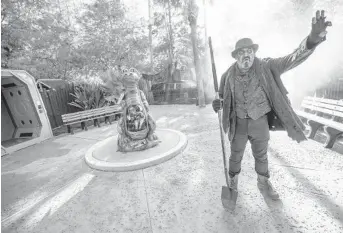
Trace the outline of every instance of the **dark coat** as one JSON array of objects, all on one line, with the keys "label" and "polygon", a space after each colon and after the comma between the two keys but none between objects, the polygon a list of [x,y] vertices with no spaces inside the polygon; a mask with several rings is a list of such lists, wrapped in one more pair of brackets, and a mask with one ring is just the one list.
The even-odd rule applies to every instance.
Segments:
[{"label": "dark coat", "polygon": [[[284,86],[280,77],[283,73],[297,66],[307,59],[314,51],[315,47],[308,49],[306,44],[307,37],[294,52],[286,56],[273,59],[272,58],[262,59],[255,58],[254,65],[256,71],[256,77],[260,79],[260,84],[266,93],[272,108],[272,114],[275,114],[280,121],[282,125],[287,132],[289,137],[298,142],[306,140],[306,137],[303,132],[305,127],[292,108],[289,100],[287,96],[288,92]],[[231,142],[235,134],[236,118],[234,90],[234,80],[236,73],[236,65],[234,62],[222,76],[219,91],[219,97],[223,99],[222,124],[225,133],[229,133],[229,139]]]}]

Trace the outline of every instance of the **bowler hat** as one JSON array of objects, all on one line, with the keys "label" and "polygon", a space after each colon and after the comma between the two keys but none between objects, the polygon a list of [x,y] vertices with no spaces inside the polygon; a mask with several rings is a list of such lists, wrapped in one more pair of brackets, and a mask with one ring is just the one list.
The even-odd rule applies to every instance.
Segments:
[{"label": "bowler hat", "polygon": [[255,52],[257,51],[259,47],[258,44],[254,44],[252,40],[253,39],[247,38],[243,38],[239,40],[238,40],[235,46],[235,50],[231,53],[232,57],[235,57],[236,53],[241,49],[246,48],[253,48]]}]

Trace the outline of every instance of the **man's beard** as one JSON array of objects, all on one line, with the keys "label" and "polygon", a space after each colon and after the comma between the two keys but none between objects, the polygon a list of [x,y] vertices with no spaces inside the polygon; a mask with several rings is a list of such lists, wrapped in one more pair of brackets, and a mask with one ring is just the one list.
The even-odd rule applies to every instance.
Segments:
[{"label": "man's beard", "polygon": [[250,58],[249,60],[244,60],[240,63],[240,67],[243,69],[249,69],[252,65]]},{"label": "man's beard", "polygon": [[246,61],[246,59],[243,63],[243,67],[245,68],[249,68],[250,64],[250,60]]},{"label": "man's beard", "polygon": [[254,58],[249,56],[245,56],[241,61],[241,67],[244,69],[249,69],[252,65]]}]

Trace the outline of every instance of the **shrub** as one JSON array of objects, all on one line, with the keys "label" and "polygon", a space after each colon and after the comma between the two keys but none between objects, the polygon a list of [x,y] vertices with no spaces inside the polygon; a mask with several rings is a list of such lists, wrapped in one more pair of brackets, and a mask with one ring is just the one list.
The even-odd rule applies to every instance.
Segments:
[{"label": "shrub", "polygon": [[110,104],[108,103],[111,101],[106,100],[106,92],[104,88],[101,84],[91,83],[93,84],[84,83],[80,83],[74,87],[74,93],[69,93],[74,97],[74,101],[68,104],[76,107],[80,109],[85,110],[93,109],[103,107]]}]

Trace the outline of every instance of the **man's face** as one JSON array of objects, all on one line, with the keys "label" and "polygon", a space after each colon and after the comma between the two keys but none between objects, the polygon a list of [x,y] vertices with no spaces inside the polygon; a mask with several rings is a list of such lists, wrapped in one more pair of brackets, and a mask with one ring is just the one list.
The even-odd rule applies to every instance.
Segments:
[{"label": "man's face", "polygon": [[239,68],[244,70],[249,69],[252,65],[255,57],[255,53],[253,49],[251,48],[243,48],[238,51],[236,55],[237,65],[238,63]]}]

